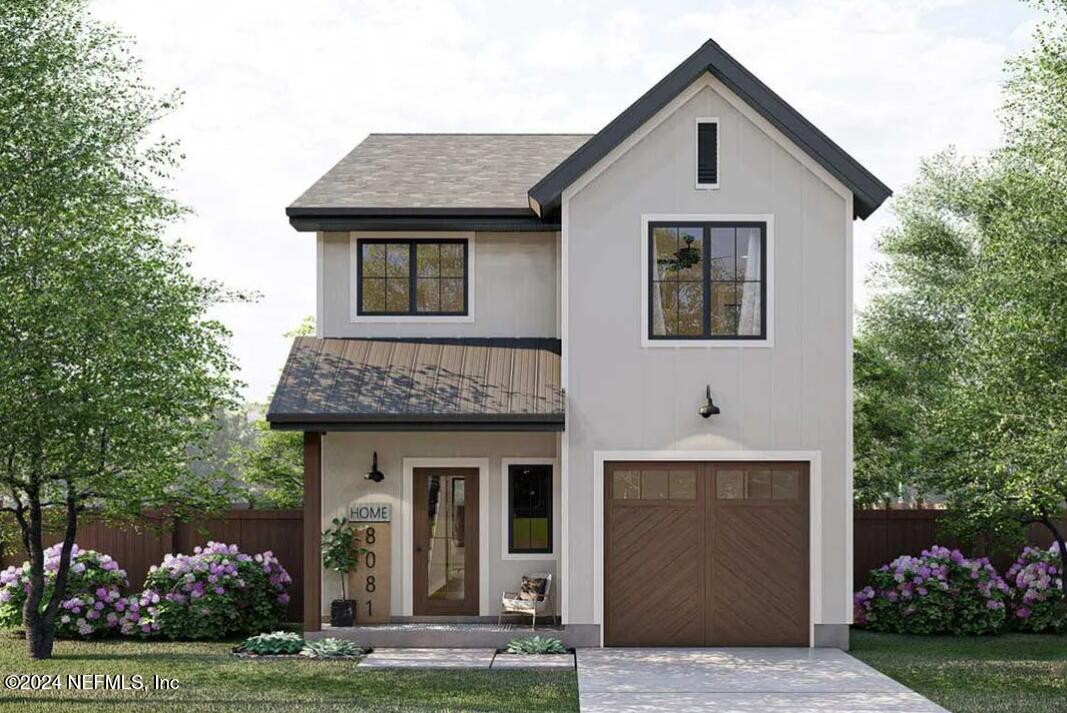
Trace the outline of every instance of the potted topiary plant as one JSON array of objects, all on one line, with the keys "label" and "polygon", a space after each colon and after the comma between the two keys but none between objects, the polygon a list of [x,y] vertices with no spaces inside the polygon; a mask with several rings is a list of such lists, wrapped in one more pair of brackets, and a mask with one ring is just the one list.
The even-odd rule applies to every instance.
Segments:
[{"label": "potted topiary plant", "polygon": [[357,570],[359,554],[366,551],[358,546],[360,541],[347,519],[333,518],[331,527],[324,531],[322,537],[323,565],[328,569],[337,572],[340,577],[342,598],[331,602],[331,625],[335,627],[352,626],[355,621],[356,601],[347,599],[346,582],[348,574]]}]

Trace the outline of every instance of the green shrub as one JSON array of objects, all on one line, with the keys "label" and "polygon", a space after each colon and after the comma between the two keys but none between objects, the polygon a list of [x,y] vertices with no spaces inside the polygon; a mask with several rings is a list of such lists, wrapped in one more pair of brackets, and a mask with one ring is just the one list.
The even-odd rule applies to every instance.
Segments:
[{"label": "green shrub", "polygon": [[[55,621],[57,636],[65,638],[86,637],[107,634],[117,634],[128,604],[124,591],[127,585],[127,575],[110,556],[91,550],[82,550],[75,543],[72,548],[65,597],[61,602]],[[30,571],[29,561],[19,566],[11,566],[0,573],[0,628],[22,627],[22,611],[28,594]],[[40,607],[43,611],[52,595],[61,553],[61,543],[44,550],[45,593]]]},{"label": "green shrub", "polygon": [[307,641],[300,653],[304,656],[311,658],[351,658],[363,655],[363,649],[353,642],[348,640],[333,638],[326,638]]},{"label": "green shrub", "polygon": [[956,550],[935,546],[922,552],[919,557],[901,556],[889,564],[870,572],[870,585],[854,595],[855,624],[874,630],[893,633],[974,635],[997,633],[1005,623],[1009,588],[986,558],[969,560]]},{"label": "green shrub", "polygon": [[1026,547],[1005,576],[1013,590],[1012,605],[1014,624],[1020,631],[1061,633],[1067,631],[1067,603],[1062,586],[1061,562],[1058,545],[1054,543],[1049,549]]},{"label": "green shrub", "polygon": [[561,654],[566,653],[566,649],[561,641],[555,638],[549,637],[533,636],[533,637],[513,639],[508,645],[506,651],[510,654],[534,655],[553,654]]},{"label": "green shrub", "polygon": [[266,656],[289,655],[296,655],[301,653],[305,646],[305,642],[301,636],[293,632],[276,631],[269,633],[265,633],[250,637],[237,647],[236,652]]},{"label": "green shrub", "polygon": [[172,639],[220,639],[237,634],[252,634],[275,629],[282,623],[289,597],[290,576],[270,551],[254,555],[242,554],[235,545],[210,542],[204,547],[196,547],[193,555],[167,555],[161,565],[152,567],[136,605],[129,631],[123,632],[159,635]]}]

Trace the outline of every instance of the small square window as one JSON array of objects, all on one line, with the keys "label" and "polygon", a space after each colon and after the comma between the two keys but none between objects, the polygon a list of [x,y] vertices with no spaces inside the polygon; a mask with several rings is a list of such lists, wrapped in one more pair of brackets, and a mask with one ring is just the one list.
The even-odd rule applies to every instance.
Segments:
[{"label": "small square window", "polygon": [[718,499],[744,499],[744,472],[740,470],[719,470],[716,474],[716,493]]}]

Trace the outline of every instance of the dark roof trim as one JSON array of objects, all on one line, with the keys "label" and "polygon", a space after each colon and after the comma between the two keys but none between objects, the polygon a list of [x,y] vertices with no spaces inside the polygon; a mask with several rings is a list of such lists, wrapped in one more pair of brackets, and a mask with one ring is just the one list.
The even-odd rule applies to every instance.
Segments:
[{"label": "dark roof trim", "polygon": [[566,429],[562,419],[558,421],[520,422],[491,421],[473,422],[452,421],[432,422],[357,422],[329,423],[306,421],[283,422],[270,422],[271,430],[314,432],[399,432],[422,431],[457,432],[475,431],[490,432],[561,432]]},{"label": "dark roof trim", "polygon": [[396,208],[374,207],[333,208],[287,207],[286,212],[294,229],[303,232],[366,230],[444,230],[467,231],[522,232],[557,231],[561,228],[559,223],[545,222],[529,208]]},{"label": "dark roof trim", "polygon": [[489,417],[483,414],[325,414],[309,418],[308,414],[275,414],[267,416],[273,430],[353,430],[378,431],[439,430],[443,431],[464,430],[521,431],[525,430],[542,431],[564,431],[565,418],[563,414],[500,414]]},{"label": "dark roof trim", "polygon": [[498,207],[344,207],[286,207],[288,217],[303,217],[307,216],[322,217],[405,216],[429,216],[526,217],[538,218],[529,208]]},{"label": "dark roof trim", "polygon": [[290,225],[299,232],[378,230],[387,231],[471,231],[494,232],[557,232],[561,229],[560,222],[544,222],[527,209],[525,217],[493,217],[477,216],[471,217],[446,215],[412,216],[394,213],[388,216],[365,216],[343,217],[320,216],[290,217]]},{"label": "dark roof trim", "polygon": [[547,220],[558,213],[563,190],[571,184],[706,72],[710,72],[854,193],[854,215],[865,219],[893,193],[889,188],[770,89],[711,39],[529,190],[530,206]]},{"label": "dark roof trim", "polygon": [[371,342],[382,343],[433,344],[472,347],[490,347],[518,349],[534,349],[552,352],[557,355],[561,355],[561,340],[557,338],[543,337],[375,337],[371,338],[352,338]]}]

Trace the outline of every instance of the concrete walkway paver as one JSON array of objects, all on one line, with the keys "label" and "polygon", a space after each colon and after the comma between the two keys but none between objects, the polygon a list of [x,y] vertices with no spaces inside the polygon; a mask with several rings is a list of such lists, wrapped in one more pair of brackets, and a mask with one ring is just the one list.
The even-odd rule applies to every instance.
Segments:
[{"label": "concrete walkway paver", "polygon": [[496,649],[446,648],[377,648],[362,660],[361,666],[373,668],[489,668]]},{"label": "concrete walkway paver", "polygon": [[492,669],[568,669],[573,670],[575,666],[574,655],[568,654],[515,655],[504,653],[498,653],[492,663]]},{"label": "concrete walkway paver", "polygon": [[770,713],[946,713],[944,709],[838,649],[796,649],[738,648],[734,649],[578,649],[577,662],[581,712],[587,713],[651,713],[655,711],[714,713],[739,713],[743,711],[763,711]]}]

